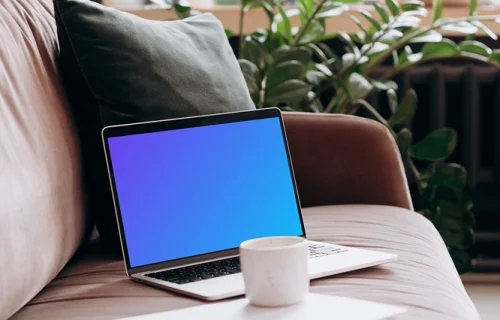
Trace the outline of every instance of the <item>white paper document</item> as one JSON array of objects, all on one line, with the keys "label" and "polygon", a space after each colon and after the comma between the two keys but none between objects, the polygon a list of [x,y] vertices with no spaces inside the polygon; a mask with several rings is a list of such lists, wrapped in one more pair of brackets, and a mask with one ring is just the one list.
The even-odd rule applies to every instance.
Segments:
[{"label": "white paper document", "polygon": [[126,320],[158,320],[162,319],[171,320],[198,320],[205,319],[238,320],[275,320],[279,319],[294,320],[363,320],[397,319],[406,312],[406,309],[400,307],[367,301],[342,297],[309,293],[304,302],[290,306],[278,308],[261,308],[250,305],[247,299],[241,299],[216,303],[208,303],[200,306],[171,311],[151,314],[121,319]]}]

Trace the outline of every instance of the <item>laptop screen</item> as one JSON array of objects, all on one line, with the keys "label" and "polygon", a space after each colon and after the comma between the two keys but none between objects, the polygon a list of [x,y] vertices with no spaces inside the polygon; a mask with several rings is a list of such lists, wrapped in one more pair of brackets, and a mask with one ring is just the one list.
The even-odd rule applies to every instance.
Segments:
[{"label": "laptop screen", "polygon": [[279,117],[268,118],[147,133],[143,133],[107,138],[112,171],[114,176],[117,203],[121,216],[123,236],[131,268],[237,248],[241,242],[253,238],[269,236],[303,236],[302,224]]}]

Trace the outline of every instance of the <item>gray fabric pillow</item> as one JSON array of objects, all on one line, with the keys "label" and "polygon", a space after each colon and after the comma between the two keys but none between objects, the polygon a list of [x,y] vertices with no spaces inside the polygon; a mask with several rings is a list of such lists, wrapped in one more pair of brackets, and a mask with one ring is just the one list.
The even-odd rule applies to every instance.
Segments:
[{"label": "gray fabric pillow", "polygon": [[204,14],[177,21],[149,21],[90,1],[72,0],[54,0],[61,53],[58,62],[78,128],[81,142],[89,210],[94,216],[102,239],[117,249],[117,228],[100,136],[100,132],[103,126],[143,121],[254,109],[243,75],[220,22],[211,14]]}]

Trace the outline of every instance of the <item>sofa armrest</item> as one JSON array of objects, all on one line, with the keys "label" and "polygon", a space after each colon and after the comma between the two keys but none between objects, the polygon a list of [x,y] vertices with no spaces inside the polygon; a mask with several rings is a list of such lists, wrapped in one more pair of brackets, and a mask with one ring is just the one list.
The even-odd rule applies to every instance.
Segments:
[{"label": "sofa armrest", "polygon": [[408,209],[412,209],[412,205],[404,169],[396,143],[385,127],[377,122],[367,119],[353,116],[334,114],[321,114],[286,112],[283,117],[295,175],[302,206],[306,207],[339,204],[373,204],[394,206]]}]

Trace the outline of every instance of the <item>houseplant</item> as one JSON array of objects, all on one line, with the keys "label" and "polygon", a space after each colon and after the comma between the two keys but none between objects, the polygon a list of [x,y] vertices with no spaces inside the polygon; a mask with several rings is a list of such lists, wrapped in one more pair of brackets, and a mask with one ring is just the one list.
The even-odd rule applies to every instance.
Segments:
[{"label": "houseplant", "polygon": [[[359,28],[359,32],[352,34],[338,32],[329,34],[325,33],[325,20],[334,17],[352,12],[350,6],[360,0],[298,0],[296,7],[286,10],[279,1],[257,1],[243,0],[240,15],[239,46],[239,62],[251,96],[257,108],[278,107],[284,110],[355,114],[361,111],[386,126],[397,142],[411,187],[415,190],[412,194],[415,210],[430,220],[440,232],[459,273],[471,270],[471,259],[467,252],[475,240],[473,230],[475,218],[472,212],[472,201],[466,190],[467,171],[461,165],[445,162],[457,146],[457,132],[451,128],[440,128],[419,141],[413,141],[412,133],[407,125],[416,113],[417,98],[415,91],[411,89],[397,97],[397,84],[390,79],[413,65],[434,60],[459,57],[499,65],[500,53],[473,39],[473,35],[480,31],[496,40],[497,36],[483,24],[483,20],[495,20],[497,16],[479,16],[475,15],[477,0],[470,0],[468,9],[469,15],[461,18],[442,18],[443,7],[442,0],[434,0],[431,12],[426,9],[423,1],[411,0],[401,4],[394,0],[385,0],[385,4],[374,2],[372,11],[360,10],[361,17],[367,22],[363,25],[358,17],[352,16],[352,20]],[[243,34],[242,26],[246,13],[257,8],[266,12],[269,20],[269,28],[258,30],[248,35]],[[384,117],[367,101],[371,94],[385,94],[391,111],[389,117]],[[446,29],[466,34],[466,40],[457,44],[441,35],[441,31]],[[335,37],[345,44],[345,51],[340,54],[332,50],[323,42]],[[187,15],[189,6],[175,3],[173,8],[181,18]],[[378,67],[389,61],[393,67],[383,74],[374,75]],[[433,17],[430,25],[421,25],[421,17],[429,14]],[[297,15],[300,21],[299,26],[293,27],[289,19]],[[410,44],[423,43],[421,49],[414,52]]]}]

